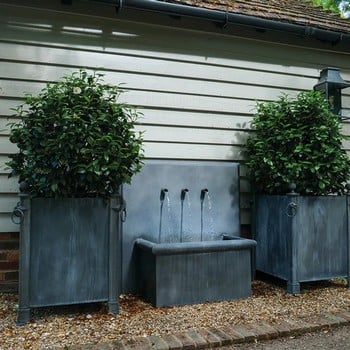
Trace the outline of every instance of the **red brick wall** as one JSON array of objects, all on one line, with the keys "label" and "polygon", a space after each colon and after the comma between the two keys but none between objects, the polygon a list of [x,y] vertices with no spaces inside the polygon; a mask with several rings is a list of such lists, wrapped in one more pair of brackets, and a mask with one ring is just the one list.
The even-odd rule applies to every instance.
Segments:
[{"label": "red brick wall", "polygon": [[10,288],[11,289],[16,288],[18,281],[18,276],[19,254],[19,233],[0,233],[0,292]]}]

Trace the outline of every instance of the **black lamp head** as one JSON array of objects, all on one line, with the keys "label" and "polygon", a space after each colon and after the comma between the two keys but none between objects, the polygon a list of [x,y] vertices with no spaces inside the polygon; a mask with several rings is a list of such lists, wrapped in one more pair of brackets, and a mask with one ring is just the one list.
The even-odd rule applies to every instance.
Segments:
[{"label": "black lamp head", "polygon": [[350,83],[344,80],[341,76],[338,68],[330,67],[322,69],[320,73],[320,77],[318,83],[314,86],[314,90],[323,91],[324,97],[328,100],[330,109],[334,114],[341,115],[341,111],[342,107],[341,102],[341,90],[345,88],[350,87]]}]

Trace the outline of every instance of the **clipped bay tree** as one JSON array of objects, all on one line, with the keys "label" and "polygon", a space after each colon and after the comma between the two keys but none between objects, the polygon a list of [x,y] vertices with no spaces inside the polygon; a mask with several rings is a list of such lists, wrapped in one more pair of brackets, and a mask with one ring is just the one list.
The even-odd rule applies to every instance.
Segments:
[{"label": "clipped bay tree", "polygon": [[12,123],[10,141],[18,146],[19,152],[10,156],[11,160],[7,164],[12,170],[10,176],[18,176],[20,181],[26,182],[28,192],[34,197],[92,197],[101,196],[106,197],[117,192],[121,183],[129,183],[133,174],[141,170],[142,158],[142,136],[135,131],[135,123],[139,115],[135,109],[117,101],[122,90],[117,86],[104,83],[102,74],[98,73],[89,74],[84,69],[54,83],[50,83],[36,96],[26,95],[24,104],[16,108],[16,116],[20,118],[20,123]]}]

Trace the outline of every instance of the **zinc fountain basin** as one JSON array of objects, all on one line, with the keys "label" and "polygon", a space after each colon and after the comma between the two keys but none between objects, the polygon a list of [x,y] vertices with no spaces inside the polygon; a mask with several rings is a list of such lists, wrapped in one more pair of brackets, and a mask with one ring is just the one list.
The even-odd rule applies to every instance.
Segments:
[{"label": "zinc fountain basin", "polygon": [[239,237],[240,229],[239,188],[239,163],[196,161],[147,161],[140,173],[134,176],[131,185],[123,185],[123,194],[126,204],[126,217],[122,226],[122,292],[141,295],[155,306],[185,305],[210,301],[229,300],[251,296],[252,264],[252,250],[257,242]]}]

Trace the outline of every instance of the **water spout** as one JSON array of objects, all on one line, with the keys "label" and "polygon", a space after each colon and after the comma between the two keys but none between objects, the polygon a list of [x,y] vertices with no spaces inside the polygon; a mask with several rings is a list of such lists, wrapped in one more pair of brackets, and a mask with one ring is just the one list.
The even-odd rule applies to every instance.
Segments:
[{"label": "water spout", "polygon": [[161,203],[163,203],[166,195],[168,193],[168,189],[164,188],[162,189],[161,190],[160,195],[160,199]]},{"label": "water spout", "polygon": [[180,222],[180,242],[184,241],[183,240],[183,219],[184,211],[183,213],[184,205],[184,201],[186,197],[186,194],[190,191],[186,188],[181,190],[181,195],[180,197],[181,201],[181,205]]},{"label": "water spout", "polygon": [[206,188],[204,189],[202,189],[201,191],[200,200],[202,204],[204,200],[206,195],[207,195],[208,191],[208,189]]},{"label": "water spout", "polygon": [[160,215],[159,228],[158,241],[160,244],[161,240],[162,228],[163,210],[164,201],[167,196],[168,198],[168,189],[164,188],[160,190],[160,200],[161,204],[160,205]]},{"label": "water spout", "polygon": [[183,202],[185,200],[186,194],[190,191],[186,188],[184,189],[182,189],[181,192],[181,201]]},{"label": "water spout", "polygon": [[201,190],[200,198],[201,206],[201,214],[200,212],[201,220],[201,227],[200,231],[201,237],[201,241],[203,241],[203,230],[204,222],[203,224],[204,219],[203,210],[203,205],[205,198],[208,194],[208,189],[206,188]]}]

